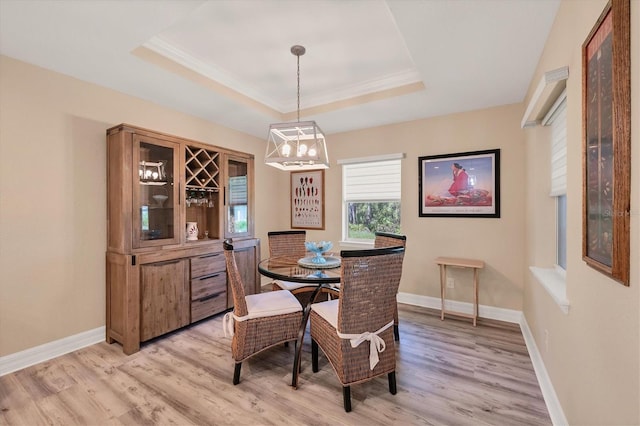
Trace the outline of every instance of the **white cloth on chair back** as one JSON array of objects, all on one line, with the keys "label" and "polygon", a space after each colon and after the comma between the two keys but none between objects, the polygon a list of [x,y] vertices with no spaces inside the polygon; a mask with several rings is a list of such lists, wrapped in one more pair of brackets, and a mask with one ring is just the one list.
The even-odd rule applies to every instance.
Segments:
[{"label": "white cloth on chair back", "polygon": [[351,346],[355,348],[363,342],[368,340],[370,343],[370,369],[373,370],[379,361],[379,354],[386,349],[386,345],[383,339],[379,337],[380,333],[394,325],[394,320],[374,332],[366,332],[359,334],[344,334],[337,331],[337,323],[339,300],[334,300],[312,304],[311,309],[317,313],[328,322],[332,327],[336,328],[337,335],[342,339],[349,339]]},{"label": "white cloth on chair back", "polygon": [[394,320],[385,325],[375,332],[366,332],[359,334],[344,334],[336,331],[338,336],[342,339],[349,339],[350,341],[351,347],[355,348],[363,342],[367,340],[370,342],[370,354],[369,358],[370,364],[370,369],[373,370],[379,361],[379,353],[383,352],[386,348],[386,344],[382,338],[377,335],[394,325]]}]

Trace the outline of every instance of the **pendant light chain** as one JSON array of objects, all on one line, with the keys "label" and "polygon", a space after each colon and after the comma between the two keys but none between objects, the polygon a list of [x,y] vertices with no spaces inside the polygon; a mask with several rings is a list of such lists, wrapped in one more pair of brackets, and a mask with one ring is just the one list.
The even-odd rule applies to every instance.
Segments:
[{"label": "pendant light chain", "polygon": [[297,122],[300,122],[300,56],[298,53],[297,58]]}]

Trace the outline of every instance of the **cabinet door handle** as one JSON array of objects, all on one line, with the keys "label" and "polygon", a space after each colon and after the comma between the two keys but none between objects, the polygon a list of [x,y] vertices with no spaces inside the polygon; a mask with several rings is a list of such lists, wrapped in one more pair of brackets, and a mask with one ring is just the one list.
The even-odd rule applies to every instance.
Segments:
[{"label": "cabinet door handle", "polygon": [[203,259],[207,258],[216,257],[221,255],[221,253],[211,253],[213,254],[204,255],[199,257],[199,259]]},{"label": "cabinet door handle", "polygon": [[149,266],[163,266],[173,264],[180,262],[180,259],[175,259],[177,260],[172,260],[161,262],[157,262],[150,264],[146,265]]},{"label": "cabinet door handle", "polygon": [[198,299],[198,302],[204,302],[215,298],[223,294],[223,292],[218,292],[220,293],[215,293],[211,295],[203,297],[203,298]]},{"label": "cabinet door handle", "polygon": [[199,278],[199,280],[206,280],[211,278],[216,277],[220,275],[220,273],[217,273],[209,275]]}]

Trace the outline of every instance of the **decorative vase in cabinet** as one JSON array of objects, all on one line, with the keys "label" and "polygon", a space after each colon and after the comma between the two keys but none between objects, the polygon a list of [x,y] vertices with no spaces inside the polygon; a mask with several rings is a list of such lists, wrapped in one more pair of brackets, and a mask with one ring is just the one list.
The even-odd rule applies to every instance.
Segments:
[{"label": "decorative vase in cabinet", "polygon": [[197,222],[187,222],[186,226],[187,240],[188,241],[194,241],[198,240],[198,234],[199,230],[198,229]]}]

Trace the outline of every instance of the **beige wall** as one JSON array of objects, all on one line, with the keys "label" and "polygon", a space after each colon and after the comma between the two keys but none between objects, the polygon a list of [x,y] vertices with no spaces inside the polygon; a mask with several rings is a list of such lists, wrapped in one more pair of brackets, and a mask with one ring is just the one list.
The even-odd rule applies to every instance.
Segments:
[{"label": "beige wall", "polygon": [[[341,166],[336,164],[336,160],[396,153],[405,153],[406,157],[402,162],[402,179],[401,222],[402,232],[407,234],[407,249],[400,291],[424,296],[439,297],[439,271],[433,260],[439,256],[452,256],[483,259],[487,267],[481,272],[479,296],[480,304],[521,311],[522,307],[522,295],[524,235],[524,214],[522,208],[524,201],[524,133],[518,124],[523,112],[523,106],[518,104],[351,132],[331,136],[328,143],[332,166],[326,173],[327,188],[331,188],[327,195],[327,231],[324,237],[336,242],[341,239]],[[422,156],[492,149],[501,148],[501,219],[418,217],[418,157]],[[470,290],[471,271],[451,269],[451,274],[458,283],[448,294],[455,300],[472,302],[472,294]]]},{"label": "beige wall", "polygon": [[[640,424],[640,246],[639,172],[640,168],[640,93],[640,1],[632,0],[632,119],[631,280],[630,287],[623,286],[587,266],[581,259],[582,223],[581,217],[582,197],[581,46],[606,4],[605,0],[591,1],[563,1],[529,92],[530,97],[543,72],[569,65],[567,121],[568,167],[568,222],[567,297],[571,304],[568,315],[563,314],[542,287],[527,272],[525,283],[524,312],[568,422],[577,425],[605,425]],[[526,264],[549,268],[553,263],[554,242],[544,237],[554,233],[554,204],[548,195],[549,181],[547,177],[549,156],[548,129],[526,130],[527,199]],[[545,344],[545,329],[548,333],[548,350]]]},{"label": "beige wall", "polygon": [[[106,175],[106,155],[105,132],[107,128],[124,122],[254,154],[260,161],[264,154],[265,141],[107,89],[0,56],[0,357],[105,325]],[[256,225],[258,236],[266,234],[266,229],[278,226],[278,205],[269,201],[281,173],[256,161],[256,200],[261,215]]]}]

